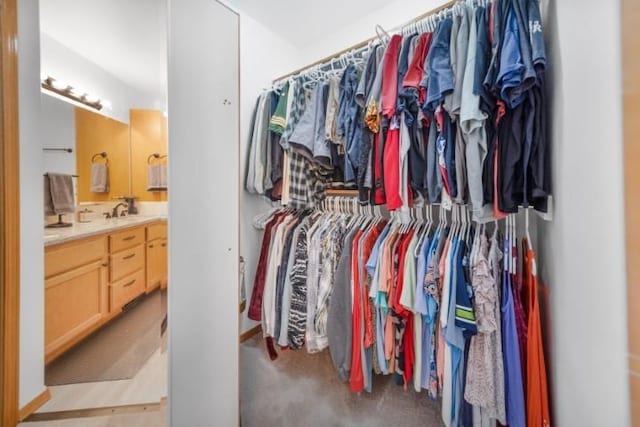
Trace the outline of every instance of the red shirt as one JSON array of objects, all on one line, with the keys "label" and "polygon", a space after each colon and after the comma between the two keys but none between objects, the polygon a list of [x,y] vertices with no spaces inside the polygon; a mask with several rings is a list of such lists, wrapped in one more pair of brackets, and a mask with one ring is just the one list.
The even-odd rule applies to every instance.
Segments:
[{"label": "red shirt", "polygon": [[431,44],[433,33],[429,32],[430,33],[424,33],[419,37],[414,55],[407,72],[403,81],[403,87],[409,87],[418,88],[424,74],[424,63]]},{"label": "red shirt", "polygon": [[396,34],[392,36],[383,58],[383,67],[381,99],[382,115],[385,117],[390,118],[394,116],[397,104],[398,88],[398,59],[402,40],[402,36]]},{"label": "red shirt", "polygon": [[383,161],[384,179],[384,186],[386,198],[386,205],[388,210],[394,210],[402,207],[402,201],[400,193],[400,157],[399,153],[400,147],[400,129],[396,127],[388,129],[387,138],[384,145],[384,157]]}]

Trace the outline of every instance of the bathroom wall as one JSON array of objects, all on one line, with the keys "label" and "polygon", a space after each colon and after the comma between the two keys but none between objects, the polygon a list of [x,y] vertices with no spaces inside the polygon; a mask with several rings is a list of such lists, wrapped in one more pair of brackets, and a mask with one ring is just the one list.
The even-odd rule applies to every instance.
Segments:
[{"label": "bathroom wall", "polygon": [[41,33],[41,77],[50,76],[62,80],[95,96],[108,100],[111,104],[111,108],[103,108],[99,113],[125,123],[129,123],[129,108],[157,108],[155,97],[145,94],[126,84],[94,63],[81,56],[45,33]]}]

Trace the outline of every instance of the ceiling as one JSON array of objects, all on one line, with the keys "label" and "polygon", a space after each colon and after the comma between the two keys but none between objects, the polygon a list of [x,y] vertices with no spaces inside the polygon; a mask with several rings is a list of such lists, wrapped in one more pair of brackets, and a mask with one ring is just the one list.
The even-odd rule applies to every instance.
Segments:
[{"label": "ceiling", "polygon": [[40,25],[42,31],[77,53],[85,57],[130,86],[145,94],[166,97],[166,0],[40,0]]},{"label": "ceiling", "polygon": [[246,13],[295,45],[302,47],[311,42],[316,41],[319,35],[326,34],[342,28],[356,18],[388,4],[390,0],[369,0],[365,1],[339,0],[306,1],[298,0],[225,0],[231,5]]}]

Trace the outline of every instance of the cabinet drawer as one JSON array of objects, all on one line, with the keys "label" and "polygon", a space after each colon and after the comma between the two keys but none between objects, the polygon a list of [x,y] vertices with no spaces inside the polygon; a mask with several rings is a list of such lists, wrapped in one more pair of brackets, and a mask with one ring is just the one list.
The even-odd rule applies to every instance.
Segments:
[{"label": "cabinet drawer", "polygon": [[126,304],[141,294],[145,292],[145,277],[144,270],[142,269],[110,285],[110,311],[112,312],[119,309]]},{"label": "cabinet drawer", "polygon": [[167,226],[166,222],[155,223],[147,226],[147,241],[149,241],[161,238],[167,238]]},{"label": "cabinet drawer", "polygon": [[143,269],[145,265],[145,244],[141,244],[135,247],[110,255],[110,281],[113,282],[122,278],[140,269]]},{"label": "cabinet drawer", "polygon": [[110,235],[109,249],[111,254],[145,243],[145,227],[137,227],[118,232]]},{"label": "cabinet drawer", "polygon": [[101,259],[107,255],[107,238],[104,234],[103,236],[88,238],[68,243],[47,247],[45,253],[45,277],[50,277],[96,261]]}]

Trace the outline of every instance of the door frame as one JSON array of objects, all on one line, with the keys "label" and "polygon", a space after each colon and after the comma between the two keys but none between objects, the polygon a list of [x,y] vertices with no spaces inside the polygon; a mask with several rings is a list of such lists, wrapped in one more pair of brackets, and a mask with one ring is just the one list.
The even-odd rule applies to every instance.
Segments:
[{"label": "door frame", "polygon": [[626,264],[627,280],[627,305],[629,392],[631,415],[631,425],[640,426],[640,329],[637,324],[640,319],[640,265],[637,261],[640,254],[640,220],[637,213],[640,208],[640,172],[637,165],[640,160],[640,125],[637,117],[640,105],[640,61],[637,57],[637,50],[640,45],[640,28],[637,24],[637,20],[640,15],[640,6],[636,0],[623,0],[621,4],[621,47],[623,82],[624,179],[625,215]]},{"label": "door frame", "polygon": [[0,396],[0,424],[9,427],[17,426],[19,409],[19,305],[20,269],[19,146],[18,83],[17,0],[0,0]]}]

